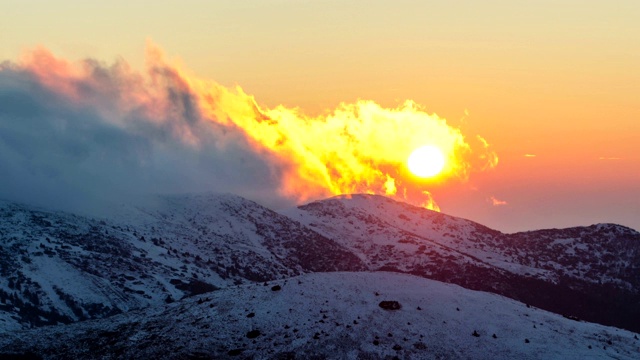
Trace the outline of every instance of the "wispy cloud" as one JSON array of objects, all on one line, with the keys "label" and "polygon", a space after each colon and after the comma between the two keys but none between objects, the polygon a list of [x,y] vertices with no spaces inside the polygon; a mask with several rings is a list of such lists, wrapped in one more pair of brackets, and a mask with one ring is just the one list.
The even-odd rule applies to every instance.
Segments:
[{"label": "wispy cloud", "polygon": [[508,204],[507,201],[500,200],[495,197],[496,196],[491,196],[489,199],[492,205],[495,206],[503,206]]}]

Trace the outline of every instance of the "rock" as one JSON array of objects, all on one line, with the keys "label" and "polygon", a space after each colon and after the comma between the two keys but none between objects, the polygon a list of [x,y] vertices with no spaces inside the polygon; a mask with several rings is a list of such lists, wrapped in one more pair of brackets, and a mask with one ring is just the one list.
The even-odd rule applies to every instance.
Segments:
[{"label": "rock", "polygon": [[401,305],[399,302],[395,301],[382,301],[379,303],[379,307],[386,310],[397,310],[401,309]]},{"label": "rock", "polygon": [[230,356],[236,356],[241,355],[241,353],[245,350],[243,349],[231,349],[233,350],[229,350],[227,354]]}]

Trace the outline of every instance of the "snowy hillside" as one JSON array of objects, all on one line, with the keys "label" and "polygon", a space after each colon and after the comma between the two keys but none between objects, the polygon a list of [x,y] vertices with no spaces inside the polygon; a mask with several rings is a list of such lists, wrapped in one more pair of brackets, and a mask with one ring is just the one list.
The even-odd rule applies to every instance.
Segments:
[{"label": "snowy hillside", "polygon": [[468,220],[458,218],[375,195],[347,195],[319,201],[281,212],[352,250],[371,270],[399,271],[457,284],[473,289],[497,293],[559,313],[640,331],[640,310],[637,305],[640,301],[640,234],[634,230],[616,225],[605,224],[566,229],[545,230],[511,234],[504,234]]},{"label": "snowy hillside", "polygon": [[636,334],[623,330],[572,320],[499,296],[409,275],[376,272],[312,274],[261,284],[235,286],[190,298],[171,304],[140,310],[106,319],[12,333],[0,339],[0,355],[40,354],[46,359],[94,359],[98,353],[104,359],[214,359],[237,358],[272,359],[382,359],[386,358],[423,359],[635,359],[640,358],[640,342]]},{"label": "snowy hillside", "polygon": [[[473,222],[405,204],[381,196],[363,195],[343,196],[315,202],[278,213],[253,202],[233,195],[179,195],[147,198],[104,210],[100,217],[53,211],[0,201],[0,338],[22,329],[109,317],[114,315],[147,314],[138,310],[172,303],[218,289],[253,284],[283,280],[309,273],[375,271],[401,272],[500,295],[574,319],[580,319],[640,332],[640,233],[617,225],[602,224],[585,227],[504,234]],[[171,309],[187,305],[169,305]],[[294,351],[302,351],[300,342]]]},{"label": "snowy hillside", "polygon": [[[604,224],[566,229],[550,229],[511,234],[504,234],[473,222],[375,195],[346,195],[311,203],[281,212],[308,225],[331,238],[346,239],[343,243],[365,250],[378,246],[394,244],[397,249],[406,253],[420,252],[419,247],[411,238],[417,238],[434,244],[439,252],[452,250],[460,256],[472,256],[476,261],[511,272],[548,280],[556,281],[562,276],[574,277],[594,283],[611,282],[630,288],[637,288],[640,284],[640,233],[620,225]],[[590,266],[604,263],[608,266]],[[363,260],[376,261],[367,257]]]},{"label": "snowy hillside", "polygon": [[[69,322],[90,318],[97,318],[151,305],[169,302],[188,296],[247,281],[262,281],[288,277],[312,271],[361,270],[365,268],[355,256],[334,242],[287,218],[250,201],[230,195],[159,197],[143,204],[122,206],[112,218],[98,219],[59,212],[48,211],[0,201],[0,332],[26,327]],[[332,256],[318,256],[328,252]]]}]

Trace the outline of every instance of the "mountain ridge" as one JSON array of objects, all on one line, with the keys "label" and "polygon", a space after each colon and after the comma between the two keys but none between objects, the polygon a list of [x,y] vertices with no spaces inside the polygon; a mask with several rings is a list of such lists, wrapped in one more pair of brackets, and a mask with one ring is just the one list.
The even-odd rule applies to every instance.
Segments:
[{"label": "mountain ridge", "polygon": [[41,326],[97,319],[182,299],[218,289],[249,283],[259,283],[319,272],[348,271],[388,271],[406,273],[504,296],[569,317],[640,331],[640,310],[634,305],[640,302],[640,232],[612,223],[562,229],[547,229],[506,234],[471,221],[417,207],[380,196],[361,194],[329,198],[277,212],[233,194],[157,196],[149,201],[117,206],[110,217],[91,217],[0,201],[0,333]]},{"label": "mountain ridge", "polygon": [[353,251],[373,269],[403,272],[452,283],[472,289],[493,292],[558,313],[640,331],[640,311],[636,305],[640,300],[640,233],[632,229],[616,225],[595,225],[557,230],[553,229],[522,233],[505,234],[474,222],[402,203],[377,195],[359,194],[321,200],[284,211],[287,215],[309,226]]},{"label": "mountain ridge", "polygon": [[[304,227],[253,202],[234,196],[172,197],[159,200],[155,207],[126,209],[125,220],[94,219],[64,212],[50,212],[5,202],[0,205],[0,275],[0,330],[69,322],[100,317],[164,302],[246,281],[262,281],[288,277],[311,271],[364,270],[355,257],[331,241]],[[331,252],[333,257],[317,257],[318,247]],[[175,202],[186,201],[190,205],[179,208]]]}]

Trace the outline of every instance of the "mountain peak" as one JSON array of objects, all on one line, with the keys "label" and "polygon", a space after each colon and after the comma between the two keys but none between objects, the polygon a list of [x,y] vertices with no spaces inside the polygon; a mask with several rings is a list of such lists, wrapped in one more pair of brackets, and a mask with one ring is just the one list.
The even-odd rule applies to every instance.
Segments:
[{"label": "mountain peak", "polygon": [[629,227],[617,224],[611,223],[599,223],[591,226],[588,228],[594,228],[600,231],[608,232],[619,235],[636,235],[640,234],[638,231]]}]

